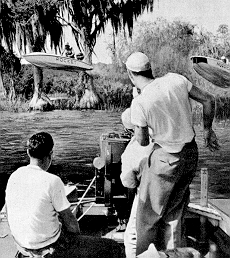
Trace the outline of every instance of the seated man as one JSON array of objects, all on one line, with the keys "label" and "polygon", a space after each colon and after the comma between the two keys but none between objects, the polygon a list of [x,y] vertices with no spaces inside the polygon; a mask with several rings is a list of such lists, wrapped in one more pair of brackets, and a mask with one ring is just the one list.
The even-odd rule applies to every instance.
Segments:
[{"label": "seated man", "polygon": [[75,56],[75,54],[72,47],[71,48],[68,42],[65,44],[65,48],[62,54],[65,54],[66,57],[74,58]]},{"label": "seated man", "polygon": [[71,212],[69,203],[66,197],[63,183],[59,177],[48,172],[47,171],[50,166],[52,159],[54,142],[51,135],[45,132],[41,132],[33,135],[28,141],[27,146],[27,153],[30,159],[30,164],[26,166],[21,167],[12,173],[7,184],[6,193],[6,207],[9,226],[19,252],[18,257],[83,257],[122,257],[120,246],[115,241],[108,239],[93,237],[81,236],[78,221]]}]

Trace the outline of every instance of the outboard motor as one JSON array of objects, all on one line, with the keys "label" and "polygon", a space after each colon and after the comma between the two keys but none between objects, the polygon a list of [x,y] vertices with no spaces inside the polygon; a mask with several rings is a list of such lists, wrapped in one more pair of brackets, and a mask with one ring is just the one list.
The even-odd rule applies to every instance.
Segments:
[{"label": "outboard motor", "polygon": [[96,157],[93,163],[96,170],[96,203],[103,203],[108,209],[108,213],[116,213],[117,217],[121,220],[128,219],[132,203],[132,202],[128,197],[128,189],[123,186],[120,179],[121,169],[121,156],[130,140],[131,136],[126,133],[121,134],[112,132],[114,133],[102,134],[100,138],[100,157]]}]

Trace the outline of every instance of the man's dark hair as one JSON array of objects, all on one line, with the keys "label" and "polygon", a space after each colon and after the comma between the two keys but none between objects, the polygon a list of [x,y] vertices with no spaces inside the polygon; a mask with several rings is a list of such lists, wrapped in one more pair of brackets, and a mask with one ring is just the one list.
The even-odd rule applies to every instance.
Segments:
[{"label": "man's dark hair", "polygon": [[140,75],[147,78],[152,79],[154,79],[154,77],[152,73],[152,69],[149,69],[149,70],[138,72],[130,71],[135,75]]},{"label": "man's dark hair", "polygon": [[45,132],[40,132],[36,134],[35,134],[28,140],[27,145],[28,152],[31,157],[39,159],[43,159],[44,157],[48,156],[51,151],[52,151],[54,144],[52,137],[49,133]]}]

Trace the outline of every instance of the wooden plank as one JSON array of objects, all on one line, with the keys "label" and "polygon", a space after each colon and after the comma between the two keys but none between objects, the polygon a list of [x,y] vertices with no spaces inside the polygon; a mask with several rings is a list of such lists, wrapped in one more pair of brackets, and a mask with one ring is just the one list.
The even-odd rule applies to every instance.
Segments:
[{"label": "wooden plank", "polygon": [[208,169],[206,168],[202,168],[201,171],[201,190],[200,205],[204,207],[207,207],[208,205]]},{"label": "wooden plank", "polygon": [[215,209],[209,205],[208,207],[204,207],[198,204],[193,203],[189,203],[188,207],[188,211],[196,214],[204,216],[208,218],[214,219],[220,221],[222,220],[221,214]]},{"label": "wooden plank", "polygon": [[212,205],[218,209],[219,210],[223,212],[221,213],[225,213],[228,216],[230,217],[230,199],[210,199],[209,201],[211,204]]},{"label": "wooden plank", "polygon": [[214,208],[217,210],[220,215],[222,219],[219,224],[219,226],[229,237],[230,235],[230,203],[230,199],[210,199],[209,201],[213,207]]},{"label": "wooden plank", "polygon": [[[86,215],[96,215],[100,216],[101,215],[105,215],[103,216],[107,215],[108,211],[108,207],[104,207],[106,206],[104,204],[100,204],[94,203],[94,204],[90,210],[89,209]],[[84,204],[82,208],[83,208],[83,214],[91,205],[91,203],[86,203],[88,204]]]},{"label": "wooden plank", "polygon": [[124,241],[124,231],[117,231],[116,227],[115,229],[114,229],[106,234],[106,235],[103,236],[103,238],[107,238],[112,239],[119,243],[122,243],[123,245]]},{"label": "wooden plank", "polygon": [[64,187],[66,196],[67,196],[75,190],[77,189],[76,186],[77,185],[65,185]]}]

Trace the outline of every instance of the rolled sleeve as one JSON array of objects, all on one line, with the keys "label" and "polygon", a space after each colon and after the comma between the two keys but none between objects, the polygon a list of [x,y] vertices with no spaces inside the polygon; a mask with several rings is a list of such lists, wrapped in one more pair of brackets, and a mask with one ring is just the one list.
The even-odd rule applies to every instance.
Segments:
[{"label": "rolled sleeve", "polygon": [[57,177],[54,183],[52,191],[52,203],[54,207],[54,209],[58,212],[62,211],[70,207],[70,204],[66,196],[63,182],[61,180],[59,177]]},{"label": "rolled sleeve", "polygon": [[186,77],[182,75],[177,75],[183,79],[184,83],[183,85],[186,85],[188,93],[189,92],[190,92],[193,85]]},{"label": "rolled sleeve", "polygon": [[149,150],[145,147],[140,146],[138,142],[136,140],[134,136],[130,141],[125,150],[121,156],[121,164],[122,162],[121,171],[122,171],[120,176],[122,184],[126,187],[129,188],[136,188],[139,184],[139,172],[140,174],[139,167],[140,161],[147,155],[148,151]]},{"label": "rolled sleeve", "polygon": [[135,125],[136,126],[144,127],[147,126],[146,118],[144,112],[143,108],[139,102],[138,101],[138,97],[135,98],[137,99],[133,99],[131,107],[131,123]]},{"label": "rolled sleeve", "polygon": [[124,187],[131,188],[136,188],[138,184],[137,177],[136,178],[136,173],[134,171],[130,166],[125,160],[126,159],[122,159],[122,173],[120,174],[120,178],[122,183]]}]

